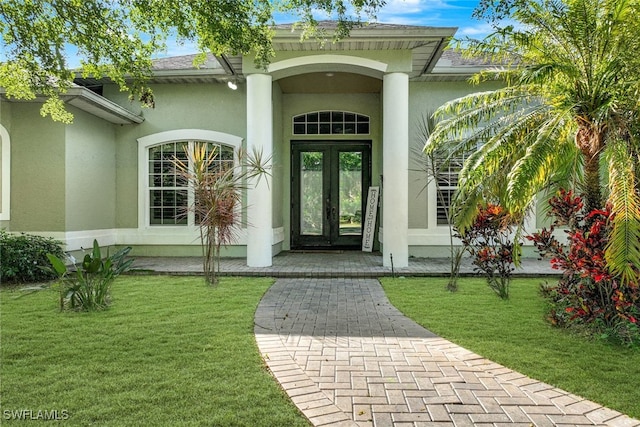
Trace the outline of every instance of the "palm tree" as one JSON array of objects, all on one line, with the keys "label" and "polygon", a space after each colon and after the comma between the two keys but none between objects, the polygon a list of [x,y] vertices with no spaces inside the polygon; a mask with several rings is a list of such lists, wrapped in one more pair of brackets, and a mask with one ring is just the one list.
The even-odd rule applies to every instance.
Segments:
[{"label": "palm tree", "polygon": [[606,200],[612,204],[615,216],[606,256],[610,269],[626,281],[637,280],[640,263],[640,109],[640,2],[636,0],[519,0],[506,16],[513,25],[496,26],[496,31],[482,41],[468,41],[462,50],[472,57],[482,55],[504,66],[477,74],[472,80],[476,83],[498,80],[504,83],[499,89],[476,93],[447,103],[436,111],[437,125],[424,148],[427,153],[446,147],[452,156],[471,151],[460,176],[458,195],[454,203],[458,228],[465,229],[473,221],[479,203],[489,195],[508,208],[512,214],[523,216],[541,192],[568,184],[577,184],[585,196],[587,209],[601,208]]}]

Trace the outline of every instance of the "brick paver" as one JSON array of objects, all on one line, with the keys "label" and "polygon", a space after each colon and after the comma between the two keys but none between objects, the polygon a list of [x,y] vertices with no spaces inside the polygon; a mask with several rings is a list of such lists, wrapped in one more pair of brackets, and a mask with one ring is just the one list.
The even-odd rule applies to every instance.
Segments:
[{"label": "brick paver", "polygon": [[404,316],[390,304],[377,280],[360,278],[284,278],[277,281],[265,295],[258,307],[255,318],[255,333],[259,348],[269,368],[293,401],[315,426],[548,426],[640,426],[639,421],[518,373],[492,362],[435,335]]},{"label": "brick paver", "polygon": [[[440,276],[448,274],[450,270],[450,262],[448,258],[410,258],[408,267],[392,269],[383,266],[382,255],[376,252],[371,253],[355,251],[315,252],[282,252],[273,258],[273,265],[269,267],[247,267],[245,258],[221,258],[220,263],[220,274],[230,276],[267,276],[281,278],[312,278],[373,278],[396,275],[415,276]],[[178,274],[202,274],[202,259],[198,257],[137,257],[134,264],[134,269],[151,270],[157,273]],[[548,261],[542,261],[531,258],[524,258],[521,266],[513,274],[520,276],[558,275],[557,271],[551,269]],[[461,275],[473,275],[473,265],[466,258],[461,267]]]}]

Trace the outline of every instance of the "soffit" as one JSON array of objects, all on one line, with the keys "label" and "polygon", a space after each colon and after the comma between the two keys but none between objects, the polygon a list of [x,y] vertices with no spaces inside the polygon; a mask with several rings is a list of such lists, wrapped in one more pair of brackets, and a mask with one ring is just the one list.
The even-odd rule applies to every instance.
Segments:
[{"label": "soffit", "polygon": [[283,93],[306,93],[310,94],[329,93],[380,93],[382,87],[382,83],[380,79],[362,75],[350,73],[310,73],[295,75],[277,80]]}]

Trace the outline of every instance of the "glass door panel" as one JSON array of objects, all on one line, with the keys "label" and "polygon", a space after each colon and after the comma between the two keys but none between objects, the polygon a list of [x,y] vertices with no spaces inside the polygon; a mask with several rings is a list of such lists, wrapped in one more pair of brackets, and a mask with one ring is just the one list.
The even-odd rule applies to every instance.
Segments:
[{"label": "glass door panel", "polygon": [[339,235],[361,236],[362,205],[362,161],[363,153],[358,151],[340,151],[338,154],[339,162],[338,188],[339,198]]},{"label": "glass door panel", "polygon": [[305,235],[319,236],[323,234],[324,225],[323,222],[323,174],[324,152],[309,152],[300,152],[300,187],[299,191],[300,205],[300,234]]}]

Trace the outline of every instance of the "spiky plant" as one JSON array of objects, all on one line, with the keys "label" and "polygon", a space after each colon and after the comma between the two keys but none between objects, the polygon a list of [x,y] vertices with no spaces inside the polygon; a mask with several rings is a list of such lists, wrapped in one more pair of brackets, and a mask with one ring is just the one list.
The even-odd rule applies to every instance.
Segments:
[{"label": "spiky plant", "polygon": [[203,259],[203,271],[207,282],[212,285],[218,283],[219,264],[221,247],[236,242],[238,229],[243,225],[241,220],[243,195],[249,180],[260,177],[269,173],[269,158],[264,158],[258,150],[248,154],[240,148],[236,153],[237,162],[232,166],[226,166],[217,161],[219,154],[217,146],[199,142],[194,145],[193,152],[186,148],[186,159],[182,160],[177,158],[173,160],[177,172],[194,193],[194,202],[186,209],[192,212],[199,228]]}]

